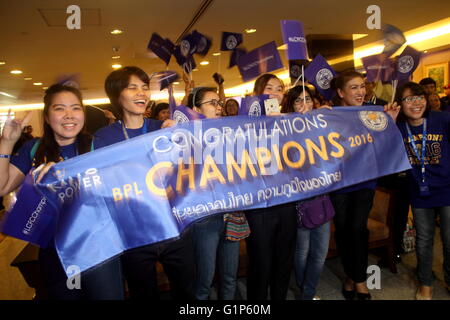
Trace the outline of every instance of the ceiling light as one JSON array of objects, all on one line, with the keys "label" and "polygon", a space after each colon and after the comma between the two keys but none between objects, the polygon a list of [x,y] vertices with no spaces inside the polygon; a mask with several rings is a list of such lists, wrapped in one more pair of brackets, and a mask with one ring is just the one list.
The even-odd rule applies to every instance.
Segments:
[{"label": "ceiling light", "polygon": [[0,61],[0,65],[3,65],[7,63],[4,61]]},{"label": "ceiling light", "polygon": [[1,95],[12,98],[16,99],[16,97],[5,92],[1,92],[0,90],[0,95]]},{"label": "ceiling light", "polygon": [[120,59],[120,56],[118,55],[114,56],[112,56],[112,59]]},{"label": "ceiling light", "polygon": [[352,40],[355,41],[359,39],[361,39],[369,35],[367,34],[352,34]]},{"label": "ceiling light", "polygon": [[181,83],[177,81],[178,82],[173,82],[173,84],[177,85]]},{"label": "ceiling light", "polygon": [[214,56],[219,56],[222,54],[220,52],[216,52],[216,53],[211,54]]},{"label": "ceiling light", "polygon": [[46,86],[41,88],[44,90],[48,89],[48,87]]},{"label": "ceiling light", "polygon": [[425,50],[424,53],[427,53],[428,51],[429,50]]},{"label": "ceiling light", "polygon": [[30,77],[26,77],[28,78],[25,78],[23,79],[28,81],[33,79]]},{"label": "ceiling light", "polygon": [[248,34],[256,32],[256,29],[250,28],[249,29],[245,29],[244,32],[246,32]]},{"label": "ceiling light", "polygon": [[40,82],[34,82],[33,85],[38,86],[42,85],[44,83]]},{"label": "ceiling light", "polygon": [[209,61],[202,61],[201,60],[200,65],[208,65],[209,63]]},{"label": "ceiling light", "polygon": [[12,74],[20,74],[24,73],[20,70],[13,70],[9,72]]},{"label": "ceiling light", "polygon": [[119,69],[123,66],[120,64],[113,64],[112,67],[114,69]]},{"label": "ceiling light", "polygon": [[110,32],[110,33],[114,35],[118,35],[123,33],[123,31],[119,29],[115,29]]},{"label": "ceiling light", "polygon": [[196,68],[191,71],[198,71],[200,70]]}]

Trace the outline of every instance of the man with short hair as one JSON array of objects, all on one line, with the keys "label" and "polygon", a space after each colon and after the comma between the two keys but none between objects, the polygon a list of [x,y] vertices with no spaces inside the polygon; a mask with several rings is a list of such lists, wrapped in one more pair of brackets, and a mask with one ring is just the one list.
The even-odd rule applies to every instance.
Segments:
[{"label": "man with short hair", "polygon": [[369,82],[366,76],[364,80],[365,81],[365,85],[366,93],[364,98],[364,102],[367,103],[375,105],[383,106],[387,104],[388,103],[384,100],[377,97],[374,91],[375,86],[375,82]]},{"label": "man with short hair", "polygon": [[436,81],[433,79],[429,77],[422,79],[419,83],[424,89],[425,93],[428,95],[433,94],[431,93],[436,93]]}]

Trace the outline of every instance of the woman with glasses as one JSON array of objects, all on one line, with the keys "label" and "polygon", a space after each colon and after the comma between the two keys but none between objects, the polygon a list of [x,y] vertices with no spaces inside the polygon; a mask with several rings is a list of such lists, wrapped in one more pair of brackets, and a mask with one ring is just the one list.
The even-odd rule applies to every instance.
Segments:
[{"label": "woman with glasses", "polygon": [[[316,294],[316,290],[328,251],[330,232],[330,221],[322,225],[313,229],[309,229],[304,227],[297,227],[297,237],[296,248],[294,258],[294,267],[297,284],[300,290],[300,300],[317,300],[321,299]],[[291,113],[295,112],[303,114],[307,113],[313,110],[314,102],[312,93],[308,87],[303,88],[302,86],[297,86],[289,90],[285,97],[281,111],[283,113]]]},{"label": "woman with glasses", "polygon": [[[196,278],[195,295],[198,300],[207,300],[210,296],[212,286],[214,278],[216,265],[218,266],[219,284],[218,298],[221,300],[233,300],[235,297],[240,246],[240,240],[247,235],[245,233],[240,236],[236,236],[232,231],[227,228],[233,228],[233,222],[246,225],[245,216],[241,213],[229,213],[225,214],[216,214],[195,223],[192,227],[192,235],[194,247],[194,253],[196,260]],[[215,88],[199,87],[193,89],[188,98],[188,107],[204,115],[208,119],[220,118],[222,112],[223,102],[219,97]],[[227,234],[229,230],[232,235]]]},{"label": "woman with glasses", "polygon": [[417,275],[419,284],[416,294],[416,300],[432,300],[432,285],[435,277],[432,270],[433,262],[433,244],[435,229],[435,218],[440,217],[440,230],[443,247],[443,263],[445,284],[450,294],[450,159],[450,114],[442,112],[431,111],[427,103],[424,88],[417,83],[409,82],[400,87],[396,96],[396,100],[402,107],[397,121],[412,168],[408,173],[411,182],[410,187],[411,202],[416,232]]}]

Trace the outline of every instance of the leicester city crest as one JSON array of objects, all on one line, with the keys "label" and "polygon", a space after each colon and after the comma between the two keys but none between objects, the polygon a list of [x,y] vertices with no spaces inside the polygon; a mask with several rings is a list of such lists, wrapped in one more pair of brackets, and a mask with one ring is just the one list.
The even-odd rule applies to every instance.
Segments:
[{"label": "leicester city crest", "polygon": [[249,116],[261,116],[261,108],[260,104],[258,100],[257,100],[253,102],[250,107],[248,113]]},{"label": "leicester city crest", "polygon": [[374,111],[360,111],[359,113],[359,117],[362,122],[367,128],[372,130],[375,131],[383,131],[386,129],[388,122],[387,116],[384,112]]},{"label": "leicester city crest", "polygon": [[203,52],[206,48],[207,44],[207,41],[205,37],[201,37],[197,45],[197,49],[199,52]]},{"label": "leicester city crest", "polygon": [[186,57],[190,52],[190,45],[189,41],[185,40],[182,40],[180,44],[180,48],[182,55]]},{"label": "leicester city crest", "polygon": [[173,114],[173,121],[174,119],[176,123],[184,123],[189,122],[189,120],[187,116],[182,112],[178,110],[175,110]]},{"label": "leicester city crest", "polygon": [[226,42],[226,47],[230,50],[234,49],[237,45],[237,41],[238,42],[235,36],[231,35],[227,37]]},{"label": "leicester city crest", "polygon": [[414,65],[414,59],[409,55],[401,57],[398,61],[398,71],[402,73],[408,73],[413,69]]},{"label": "leicester city crest", "polygon": [[320,88],[326,90],[330,88],[330,83],[333,78],[333,74],[332,73],[329,69],[325,68],[322,68],[324,69],[319,70],[316,75],[316,82]]},{"label": "leicester city crest", "polygon": [[290,69],[291,77],[297,78],[299,77],[301,73],[301,69],[300,66],[296,65],[292,65]]}]

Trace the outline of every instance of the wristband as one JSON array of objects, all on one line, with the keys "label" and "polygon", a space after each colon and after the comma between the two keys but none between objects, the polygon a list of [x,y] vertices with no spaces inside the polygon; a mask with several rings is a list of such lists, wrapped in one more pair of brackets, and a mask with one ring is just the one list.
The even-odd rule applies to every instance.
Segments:
[{"label": "wristband", "polygon": [[5,154],[0,154],[0,158],[5,158],[10,159],[11,157],[11,155]]}]

